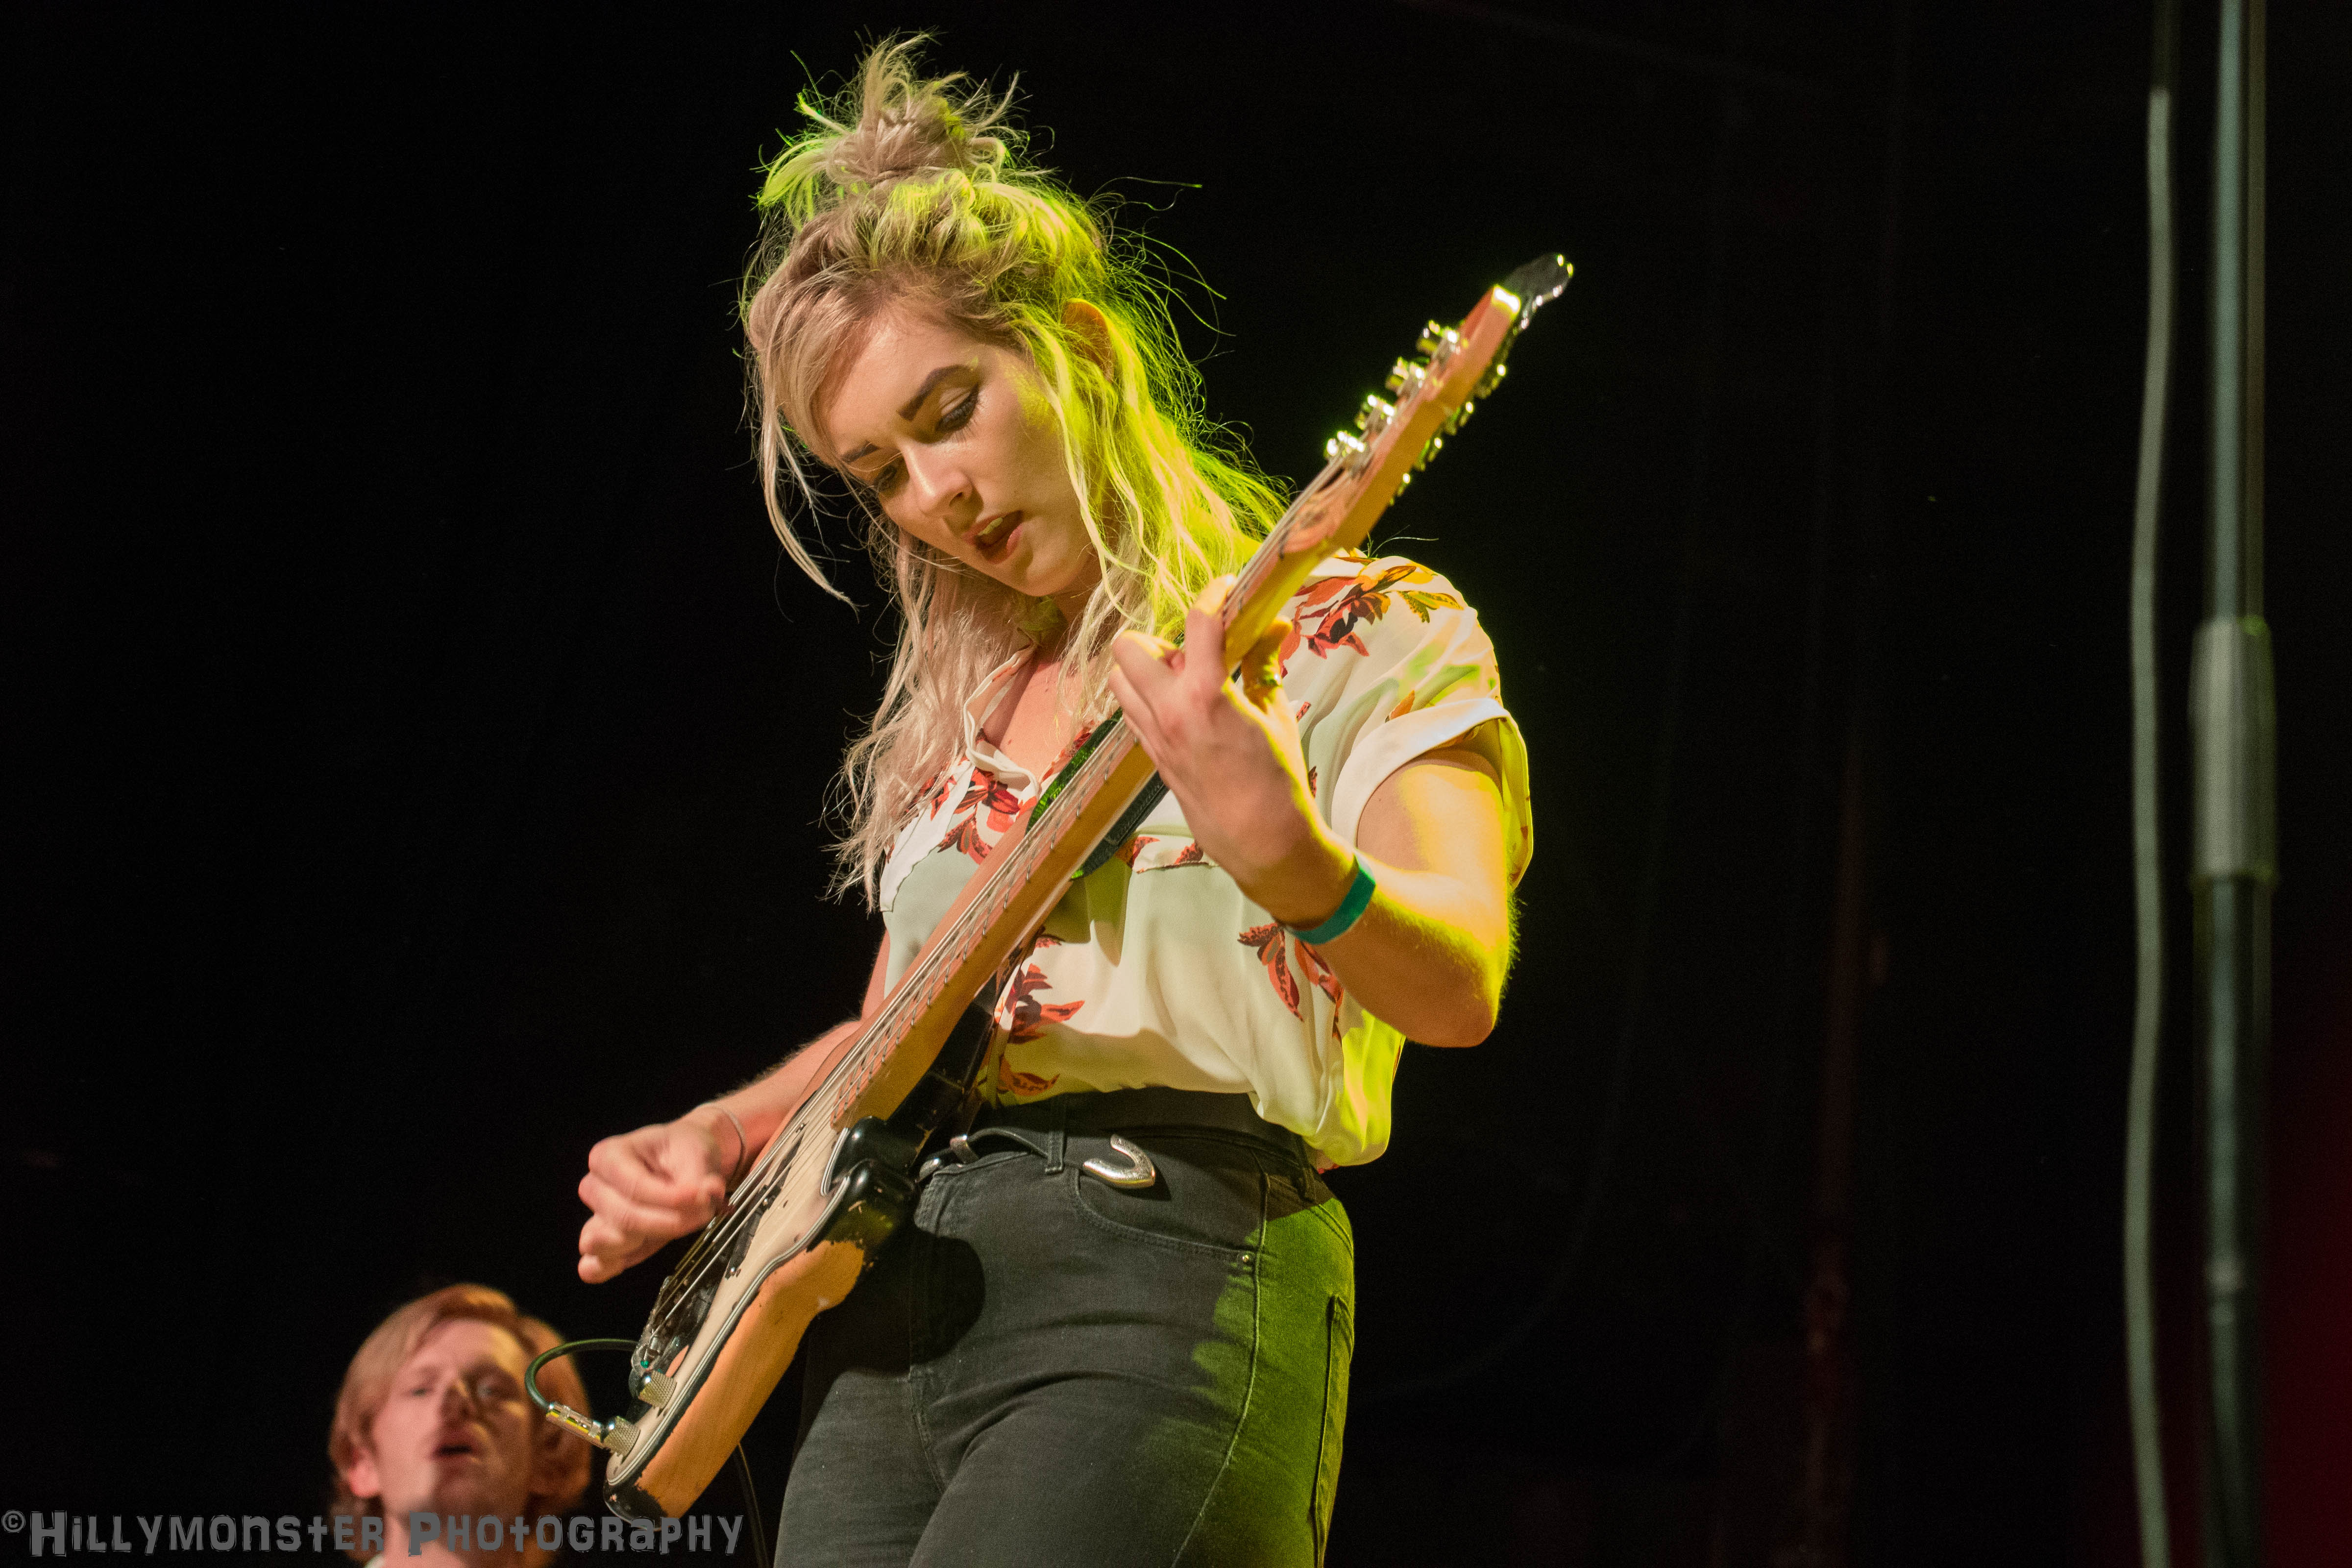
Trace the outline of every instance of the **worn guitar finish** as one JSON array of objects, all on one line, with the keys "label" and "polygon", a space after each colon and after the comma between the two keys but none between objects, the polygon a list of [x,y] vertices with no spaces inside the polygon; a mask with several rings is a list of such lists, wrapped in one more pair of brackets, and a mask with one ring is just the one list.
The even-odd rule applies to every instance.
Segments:
[{"label": "worn guitar finish", "polygon": [[[610,1450],[604,1493],[612,1509],[628,1518],[655,1519],[683,1514],[717,1473],[789,1365],[809,1322],[846,1296],[906,1213],[913,1194],[912,1166],[926,1139],[961,1102],[987,1037],[987,1020],[971,1006],[1023,947],[1152,775],[1152,763],[1117,715],[1103,723],[1003,838],[871,1020],[835,1047],[810,1092],[665,1283],[631,1360],[629,1406],[608,1424],[558,1407],[549,1415]],[[1357,435],[1333,437],[1323,468],[1271,530],[1226,598],[1222,660],[1233,668],[1324,556],[1360,542],[1394,496],[1501,379],[1505,352],[1535,309],[1561,291],[1570,269],[1556,256],[1533,262],[1488,292],[1457,329],[1429,326],[1418,361],[1399,361],[1388,383],[1396,403],[1368,396]]]}]

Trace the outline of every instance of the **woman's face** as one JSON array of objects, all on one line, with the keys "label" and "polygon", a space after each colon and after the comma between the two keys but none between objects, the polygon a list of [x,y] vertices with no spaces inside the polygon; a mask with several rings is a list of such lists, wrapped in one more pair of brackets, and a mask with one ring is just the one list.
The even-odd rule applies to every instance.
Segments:
[{"label": "woman's face", "polygon": [[840,374],[819,416],[837,468],[871,490],[887,517],[908,533],[1025,595],[1055,598],[1071,620],[1099,577],[1099,563],[1083,525],[1054,416],[1035,391],[1036,376],[1025,356],[973,339],[919,310],[894,307],[880,316]]}]

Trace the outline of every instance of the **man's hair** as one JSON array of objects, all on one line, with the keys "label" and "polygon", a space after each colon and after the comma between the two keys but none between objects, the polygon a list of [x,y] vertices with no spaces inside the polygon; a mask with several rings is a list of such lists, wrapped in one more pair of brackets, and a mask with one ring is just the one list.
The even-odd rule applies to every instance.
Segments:
[{"label": "man's hair", "polygon": [[[425,1295],[392,1311],[362,1342],[348,1367],[336,1405],[327,1451],[335,1470],[335,1513],[357,1518],[381,1513],[380,1499],[356,1497],[350,1489],[348,1474],[388,1396],[394,1377],[425,1339],[442,1324],[458,1321],[478,1321],[506,1331],[533,1357],[562,1342],[560,1334],[544,1321],[522,1315],[507,1294],[479,1284],[460,1283]],[[563,1513],[577,1502],[589,1485],[592,1451],[583,1440],[551,1423],[535,1422],[534,1446],[561,1447],[564,1461],[554,1490],[531,1493],[526,1513]],[[585,1412],[589,1404],[580,1374],[568,1355],[541,1367],[537,1382],[549,1397]],[[351,1555],[362,1561],[371,1553],[354,1550]]]}]

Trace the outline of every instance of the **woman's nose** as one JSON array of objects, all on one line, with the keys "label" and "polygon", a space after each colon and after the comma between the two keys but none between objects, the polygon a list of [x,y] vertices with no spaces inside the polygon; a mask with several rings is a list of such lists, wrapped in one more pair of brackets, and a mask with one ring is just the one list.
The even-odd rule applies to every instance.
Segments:
[{"label": "woman's nose", "polygon": [[968,476],[961,464],[951,455],[918,448],[901,454],[907,475],[905,497],[919,517],[944,521],[947,513],[956,500],[971,490]]}]

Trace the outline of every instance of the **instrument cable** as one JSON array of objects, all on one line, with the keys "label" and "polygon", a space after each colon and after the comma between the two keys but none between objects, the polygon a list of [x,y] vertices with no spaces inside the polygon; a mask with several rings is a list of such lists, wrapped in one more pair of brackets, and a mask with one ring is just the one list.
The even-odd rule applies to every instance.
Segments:
[{"label": "instrument cable", "polygon": [[[606,1337],[583,1339],[562,1343],[538,1355],[528,1366],[524,1380],[527,1394],[543,1415],[552,1415],[555,1405],[539,1388],[537,1379],[541,1368],[547,1363],[583,1350],[615,1349],[635,1350],[636,1341]],[[753,1477],[740,1441],[733,1448],[731,1462],[746,1509],[746,1519],[756,1562],[762,1568],[772,1562]]]}]

